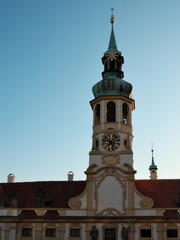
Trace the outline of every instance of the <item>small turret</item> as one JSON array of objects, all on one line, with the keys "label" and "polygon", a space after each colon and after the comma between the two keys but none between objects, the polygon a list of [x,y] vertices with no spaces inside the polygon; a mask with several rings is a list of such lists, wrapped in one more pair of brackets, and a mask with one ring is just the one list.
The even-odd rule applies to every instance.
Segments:
[{"label": "small turret", "polygon": [[150,175],[150,179],[153,180],[157,179],[157,169],[158,169],[154,162],[154,158],[153,153],[154,152],[153,147],[151,151],[152,153],[152,162],[150,166],[149,165]]}]

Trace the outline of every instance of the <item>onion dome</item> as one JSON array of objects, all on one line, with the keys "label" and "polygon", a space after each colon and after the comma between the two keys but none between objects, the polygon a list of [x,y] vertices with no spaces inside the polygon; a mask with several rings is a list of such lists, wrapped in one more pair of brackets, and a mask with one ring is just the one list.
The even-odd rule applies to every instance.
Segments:
[{"label": "onion dome", "polygon": [[129,83],[123,80],[124,76],[124,74],[122,70],[122,64],[124,63],[124,59],[117,47],[116,42],[113,26],[115,22],[113,14],[112,14],[110,22],[111,22],[112,26],[109,44],[108,49],[104,54],[102,58],[102,62],[104,66],[104,70],[102,74],[103,79],[94,85],[92,89],[95,98],[100,96],[119,95],[124,96],[130,98],[131,96],[132,89],[132,85]]}]

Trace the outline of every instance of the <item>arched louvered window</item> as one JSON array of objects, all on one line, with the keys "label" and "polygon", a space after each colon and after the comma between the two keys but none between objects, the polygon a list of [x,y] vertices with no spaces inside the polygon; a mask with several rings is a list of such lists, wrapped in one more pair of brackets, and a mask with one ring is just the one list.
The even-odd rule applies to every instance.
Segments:
[{"label": "arched louvered window", "polygon": [[127,104],[125,103],[123,103],[123,123],[128,124],[129,124],[129,109]]},{"label": "arched louvered window", "polygon": [[95,108],[95,124],[99,124],[100,122],[100,104],[97,104]]},{"label": "arched louvered window", "polygon": [[115,62],[114,61],[110,61],[110,70],[115,70]]},{"label": "arched louvered window", "polygon": [[108,102],[107,105],[107,122],[115,122],[116,120],[116,107],[115,103],[111,101],[112,102]]}]

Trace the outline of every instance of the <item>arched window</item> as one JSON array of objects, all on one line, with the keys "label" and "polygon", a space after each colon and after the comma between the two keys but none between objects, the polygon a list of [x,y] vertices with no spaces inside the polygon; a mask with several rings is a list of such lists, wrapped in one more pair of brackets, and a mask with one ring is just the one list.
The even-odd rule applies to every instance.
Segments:
[{"label": "arched window", "polygon": [[129,120],[129,109],[127,104],[125,103],[123,103],[123,123],[128,124]]},{"label": "arched window", "polygon": [[96,140],[96,144],[95,142],[96,146],[96,150],[98,150],[99,144],[99,142],[97,138]]},{"label": "arched window", "polygon": [[95,108],[95,124],[99,124],[100,122],[100,104],[97,104]]},{"label": "arched window", "polygon": [[112,61],[110,63],[110,70],[115,70],[115,63],[116,62]]},{"label": "arched window", "polygon": [[107,107],[107,122],[115,122],[116,118],[116,107],[115,103],[111,101],[112,102],[108,102]]}]

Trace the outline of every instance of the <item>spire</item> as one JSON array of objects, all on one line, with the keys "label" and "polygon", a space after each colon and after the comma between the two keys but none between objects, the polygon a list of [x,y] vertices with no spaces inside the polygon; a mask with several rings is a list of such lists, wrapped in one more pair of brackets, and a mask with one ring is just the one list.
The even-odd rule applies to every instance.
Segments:
[{"label": "spire", "polygon": [[152,162],[150,166],[149,165],[149,170],[157,170],[158,169],[154,162],[154,158],[153,153],[154,152],[153,147],[151,151],[152,153]]},{"label": "spire", "polygon": [[108,50],[104,53],[102,58],[102,62],[104,66],[104,70],[102,73],[102,77],[103,79],[101,81],[94,85],[92,90],[95,98],[99,97],[100,96],[113,96],[118,95],[130,98],[132,98],[132,85],[129,83],[123,80],[124,76],[124,74],[122,70],[122,66],[124,63],[124,58],[121,53],[117,48],[113,27],[114,21],[115,23],[113,12],[112,13],[110,21],[112,25],[111,35],[110,38]]},{"label": "spire", "polygon": [[112,27],[110,39],[109,44],[108,51],[112,51],[110,52],[114,51],[117,51],[117,47],[115,37],[113,28],[113,24],[115,23],[113,12],[113,10],[115,9],[111,8],[112,13],[110,21],[112,25]]}]

